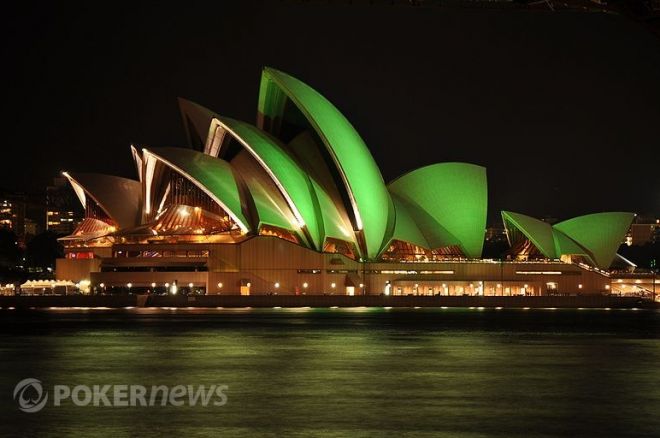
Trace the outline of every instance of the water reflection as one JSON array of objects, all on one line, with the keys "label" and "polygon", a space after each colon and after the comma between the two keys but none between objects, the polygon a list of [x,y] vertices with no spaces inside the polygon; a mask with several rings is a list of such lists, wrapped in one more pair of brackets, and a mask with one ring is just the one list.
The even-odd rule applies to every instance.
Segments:
[{"label": "water reflection", "polygon": [[[408,432],[420,436],[549,436],[568,435],[651,436],[660,430],[658,415],[660,404],[660,314],[646,311],[595,310],[395,309],[369,308],[339,309],[61,309],[45,311],[0,311],[0,322],[0,412],[5,413],[0,434],[44,434],[93,436],[165,434],[169,435],[256,436],[260,435],[381,436]],[[229,403],[221,408],[180,407],[132,408],[51,407],[31,416],[18,412],[10,396],[14,385],[24,377],[36,377],[48,384],[228,384]]]}]

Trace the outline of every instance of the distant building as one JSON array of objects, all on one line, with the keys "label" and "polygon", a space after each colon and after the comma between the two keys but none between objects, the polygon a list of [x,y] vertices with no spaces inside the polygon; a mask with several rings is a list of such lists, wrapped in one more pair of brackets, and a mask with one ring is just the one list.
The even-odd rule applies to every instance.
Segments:
[{"label": "distant building", "polygon": [[648,243],[656,243],[660,237],[660,222],[656,221],[655,223],[651,224],[633,224],[630,228],[631,245],[645,245]]},{"label": "distant building", "polygon": [[54,178],[53,185],[47,187],[46,192],[46,229],[58,234],[67,235],[73,232],[83,219],[83,212],[73,191],[66,178],[62,177]]},{"label": "distant building", "polygon": [[37,222],[31,219],[26,217],[25,220],[25,225],[24,227],[26,236],[33,236],[39,233],[39,227]]},{"label": "distant building", "polygon": [[19,219],[19,215],[17,211],[17,207],[16,203],[12,200],[4,198],[0,202],[0,227],[12,230],[16,232],[17,227]]},{"label": "distant building", "polygon": [[652,217],[644,216],[637,216],[634,221],[627,236],[626,243],[629,245],[642,246],[651,243],[655,243],[660,241],[660,220]]},{"label": "distant building", "polygon": [[20,246],[23,246],[25,242],[26,197],[24,194],[22,194],[5,192],[0,195],[0,227],[12,230],[16,234]]},{"label": "distant building", "polygon": [[505,228],[501,227],[490,227],[486,229],[485,241],[493,243],[500,242],[507,242],[507,238]]}]

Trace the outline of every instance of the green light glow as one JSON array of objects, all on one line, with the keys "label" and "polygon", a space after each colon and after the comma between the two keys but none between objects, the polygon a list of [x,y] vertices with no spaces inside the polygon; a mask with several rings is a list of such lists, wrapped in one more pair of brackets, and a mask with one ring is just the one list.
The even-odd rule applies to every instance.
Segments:
[{"label": "green light glow", "polygon": [[585,248],[581,246],[570,238],[557,229],[553,228],[552,231],[555,245],[556,257],[561,257],[561,255],[580,255],[585,257],[591,261],[589,262],[595,265],[597,264],[593,259],[593,255]]},{"label": "green light glow", "polygon": [[309,178],[296,162],[287,154],[276,139],[255,127],[246,123],[226,117],[218,119],[246,148],[256,160],[260,163],[279,185],[286,198],[290,199],[290,205],[293,210],[297,211],[312,240],[315,249],[321,250],[323,242],[322,231],[322,225],[318,219],[313,196],[309,186]]},{"label": "green light glow", "polygon": [[413,207],[408,206],[405,201],[393,193],[391,194],[395,209],[395,217],[396,215],[395,228],[390,243],[382,249],[386,250],[393,240],[398,240],[414,244],[423,248],[430,248],[430,245],[419,228],[412,213],[410,211]]},{"label": "green light glow", "polygon": [[[432,249],[453,245],[458,245],[467,257],[476,258],[481,257],[487,217],[487,188],[486,169],[480,166],[466,163],[440,163],[421,168],[404,175],[389,184],[388,189],[418,211],[412,215]],[[411,231],[407,231],[406,235],[411,235]]]},{"label": "green light glow", "polygon": [[634,217],[634,213],[620,212],[604,212],[577,217],[554,225],[555,229],[560,231],[583,247],[590,251],[598,267],[605,269],[609,268],[616,255],[616,252],[631,224]]},{"label": "green light glow", "polygon": [[506,228],[511,233],[513,227],[523,233],[546,258],[559,258],[564,255],[578,255],[583,256],[595,266],[604,269],[608,269],[616,255],[617,250],[630,226],[634,216],[632,213],[616,212],[597,213],[578,217],[559,223],[553,226],[534,218],[517,213],[503,211],[502,216]]},{"label": "green light glow", "polygon": [[249,229],[249,222],[243,212],[242,205],[236,180],[231,167],[226,161],[193,150],[178,148],[155,148],[149,149],[150,153],[168,164],[174,166],[182,171],[191,178],[194,183],[212,197],[216,199],[227,212],[243,225],[243,229]]},{"label": "green light glow", "polygon": [[267,122],[281,119],[286,98],[290,99],[300,110],[322,140],[343,179],[346,192],[351,202],[356,229],[362,229],[365,237],[367,258],[375,259],[378,255],[387,235],[392,231],[393,223],[389,216],[394,209],[378,167],[363,141],[349,121],[326,99],[306,84],[286,74],[271,68],[265,68],[262,75],[259,100],[260,127],[264,127]]},{"label": "green light glow", "polygon": [[324,243],[327,238],[337,239],[353,243],[357,248],[357,243],[355,238],[355,234],[350,227],[350,224],[343,220],[342,216],[337,209],[335,204],[329,194],[318,184],[314,181],[310,179],[316,198],[319,212],[322,214]]},{"label": "green light glow", "polygon": [[558,258],[555,248],[555,241],[553,235],[553,230],[551,225],[535,218],[518,213],[502,211],[502,217],[506,228],[510,230],[514,227],[524,234],[545,257],[552,259]]}]

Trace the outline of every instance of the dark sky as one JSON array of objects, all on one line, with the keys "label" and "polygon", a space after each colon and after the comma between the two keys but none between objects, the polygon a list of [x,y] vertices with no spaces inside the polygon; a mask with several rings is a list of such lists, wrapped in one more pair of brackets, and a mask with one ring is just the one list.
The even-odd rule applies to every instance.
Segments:
[{"label": "dark sky", "polygon": [[444,161],[468,161],[488,167],[491,221],[503,209],[562,218],[601,210],[622,210],[660,213],[660,40],[638,24],[616,15],[560,12],[422,8],[403,6],[360,6],[241,1],[231,6],[219,1],[196,4],[189,2],[163,2],[108,8],[109,2],[68,3],[12,6],[5,5],[2,18],[3,154],[0,188],[37,191],[62,169],[107,173],[135,177],[129,147],[131,142],[144,146],[182,145],[185,140],[175,97],[184,96],[224,115],[254,122],[261,66],[269,65],[296,76],[321,92],[348,117],[363,137],[388,181],[419,166]]}]

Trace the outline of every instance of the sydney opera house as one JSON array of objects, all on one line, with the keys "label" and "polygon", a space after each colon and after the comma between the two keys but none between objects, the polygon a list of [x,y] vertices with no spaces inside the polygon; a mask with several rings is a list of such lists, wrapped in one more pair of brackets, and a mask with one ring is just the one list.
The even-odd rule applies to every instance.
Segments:
[{"label": "sydney opera house", "polygon": [[72,234],[61,239],[65,247],[65,258],[57,260],[57,279],[88,282],[95,291],[142,291],[223,294],[264,294],[517,295],[608,294],[611,288],[609,270],[634,215],[620,212],[589,214],[552,225],[522,214],[504,211],[502,217],[511,249],[503,260],[482,260],[487,214],[488,194],[486,168],[466,163],[436,163],[410,172],[386,184],[365,143],[347,119],[328,100],[302,81],[272,68],[262,70],[256,125],[219,115],[190,101],[179,100],[188,142],[187,147],[130,147],[137,171],[135,180],[100,174],[64,172],[85,209],[85,219]]}]

